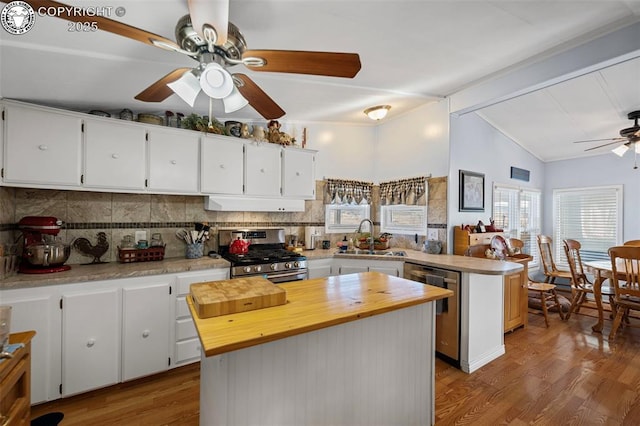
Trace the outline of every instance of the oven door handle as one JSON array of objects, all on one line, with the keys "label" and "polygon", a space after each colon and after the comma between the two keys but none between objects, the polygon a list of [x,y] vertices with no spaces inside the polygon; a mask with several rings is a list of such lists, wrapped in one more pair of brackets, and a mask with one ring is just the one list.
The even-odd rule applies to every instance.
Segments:
[{"label": "oven door handle", "polygon": [[266,274],[265,278],[274,282],[279,282],[277,281],[286,282],[286,278],[295,278],[299,280],[306,279],[307,275],[307,270],[298,270],[296,271],[289,272],[270,274]]}]

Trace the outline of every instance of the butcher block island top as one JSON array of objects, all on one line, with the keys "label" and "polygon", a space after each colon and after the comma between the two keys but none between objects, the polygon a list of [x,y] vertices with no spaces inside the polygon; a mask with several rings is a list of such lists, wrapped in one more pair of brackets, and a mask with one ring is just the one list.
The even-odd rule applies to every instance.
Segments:
[{"label": "butcher block island top", "polygon": [[[278,285],[286,291],[286,304],[244,312],[208,318],[199,317],[191,295],[187,299],[202,345],[204,354],[208,357],[297,335],[440,299],[453,295],[452,291],[377,272],[365,272],[361,273],[292,282]],[[227,285],[234,285],[232,280],[226,280]]]}]

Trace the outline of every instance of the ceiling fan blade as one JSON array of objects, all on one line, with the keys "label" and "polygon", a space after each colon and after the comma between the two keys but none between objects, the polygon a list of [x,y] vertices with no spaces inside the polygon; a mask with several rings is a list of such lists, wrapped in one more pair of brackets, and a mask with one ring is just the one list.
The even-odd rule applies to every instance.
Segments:
[{"label": "ceiling fan blade", "polygon": [[246,75],[237,73],[232,76],[243,84],[237,86],[240,92],[254,109],[266,119],[277,119],[281,117],[285,114],[285,111],[279,106],[258,86]]},{"label": "ceiling fan blade", "polygon": [[188,7],[193,28],[203,39],[209,41],[210,38],[204,28],[206,23],[215,30],[215,36],[214,45],[221,46],[227,41],[229,12],[229,0],[188,0]]},{"label": "ceiling fan blade", "polygon": [[160,102],[164,100],[174,93],[167,85],[177,80],[186,72],[190,71],[192,68],[180,68],[171,72],[160,79],[135,96],[135,99],[146,102]]},{"label": "ceiling fan blade", "polygon": [[351,53],[319,52],[303,51],[279,50],[246,50],[243,55],[243,60],[248,60],[251,58],[261,58],[267,62],[261,66],[256,66],[246,62],[245,65],[253,71],[263,71],[304,74],[352,78],[358,73],[361,68],[359,54]]},{"label": "ceiling fan blade", "polygon": [[606,141],[610,141],[614,142],[627,140],[627,138],[619,137],[614,137],[616,138],[611,138],[597,139],[587,140],[575,141],[572,143],[584,143],[595,142]]},{"label": "ceiling fan blade", "polygon": [[[585,152],[601,148],[615,144],[621,143],[619,142],[621,141],[614,141],[594,147],[589,148],[585,150]],[[626,139],[627,138],[623,139],[626,140]]]},{"label": "ceiling fan blade", "polygon": [[103,16],[77,16],[70,11],[76,10],[71,6],[51,0],[24,0],[36,10],[42,7],[47,8],[55,8],[57,17],[74,22],[96,22],[99,29],[151,45],[155,45],[154,41],[171,49],[182,50],[174,41],[158,35],[108,18]]}]

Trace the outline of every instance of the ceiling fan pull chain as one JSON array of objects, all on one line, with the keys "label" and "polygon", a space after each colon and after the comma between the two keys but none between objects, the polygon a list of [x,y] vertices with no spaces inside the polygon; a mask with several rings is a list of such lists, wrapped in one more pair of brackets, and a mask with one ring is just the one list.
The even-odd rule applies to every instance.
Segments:
[{"label": "ceiling fan pull chain", "polygon": [[209,97],[209,117],[208,126],[209,128],[213,127],[212,121],[213,113],[213,98]]}]

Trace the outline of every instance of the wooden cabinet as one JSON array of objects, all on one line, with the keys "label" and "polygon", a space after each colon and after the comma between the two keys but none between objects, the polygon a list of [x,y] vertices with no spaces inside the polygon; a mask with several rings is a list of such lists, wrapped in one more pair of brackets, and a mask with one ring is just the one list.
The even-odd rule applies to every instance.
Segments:
[{"label": "wooden cabinet", "polygon": [[281,197],[281,150],[280,146],[273,144],[247,144],[245,147],[245,195],[252,196],[256,196]]},{"label": "wooden cabinet", "polygon": [[201,345],[191,316],[186,301],[186,297],[189,293],[190,285],[194,283],[229,279],[229,269],[222,269],[178,274],[176,278],[175,319],[175,330],[173,342],[174,354],[172,365],[175,367],[199,361],[201,356]]},{"label": "wooden cabinet", "polygon": [[104,288],[102,281],[96,290],[84,290],[80,289],[73,291],[66,290],[62,297],[62,396],[67,396],[118,383],[120,376],[120,354],[121,350],[120,333],[121,324],[120,317],[120,294],[117,287]]},{"label": "wooden cabinet", "polygon": [[145,191],[146,163],[145,146],[146,148],[146,132],[144,127],[137,124],[108,119],[85,118],[85,149],[84,186],[88,187]]},{"label": "wooden cabinet", "polygon": [[311,199],[315,199],[315,151],[310,151],[293,148],[286,148],[282,150],[282,196],[289,197]]},{"label": "wooden cabinet", "polygon": [[242,195],[244,186],[244,144],[240,141],[220,136],[211,135],[207,135],[202,138],[201,147],[201,192],[205,193],[216,194]]},{"label": "wooden cabinet", "polygon": [[459,226],[454,226],[454,249],[453,254],[460,255],[464,255],[467,248],[472,245],[485,244],[490,244],[492,238],[497,235],[504,236],[504,233],[500,232],[472,233],[460,228]]},{"label": "wooden cabinet", "polygon": [[172,301],[170,289],[173,279],[160,277],[153,280],[146,280],[142,284],[123,288],[122,293],[123,308],[122,349],[122,381],[125,381],[163,371],[168,368],[169,362],[170,334],[169,330],[171,322],[169,315]]},{"label": "wooden cabinet", "polygon": [[147,129],[148,163],[148,189],[154,192],[165,192],[185,194],[199,193],[199,169],[200,135],[195,132],[190,132],[183,130],[154,126]]},{"label": "wooden cabinet", "polygon": [[4,360],[0,365],[0,422],[3,426],[26,425],[30,424],[30,409],[31,403],[30,390],[31,354],[31,340],[36,332],[29,331],[10,334],[10,344],[19,343],[25,345],[13,352],[13,358]]},{"label": "wooden cabinet", "polygon": [[317,278],[321,278],[328,277],[333,275],[333,259],[329,258],[330,259],[311,259],[307,260],[308,278],[310,279]]},{"label": "wooden cabinet", "polygon": [[15,184],[62,188],[80,185],[82,157],[82,121],[79,116],[61,112],[53,112],[44,108],[19,104],[6,103],[4,113],[4,154],[3,173],[4,183]]},{"label": "wooden cabinet", "polygon": [[523,254],[521,257],[512,257],[507,260],[522,264],[524,268],[521,272],[504,276],[504,332],[510,331],[522,326],[526,327],[528,320],[528,294],[527,290],[528,282],[528,263],[532,258]]}]

